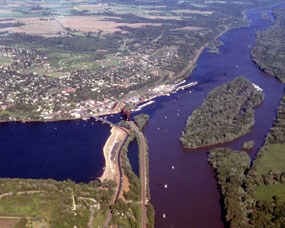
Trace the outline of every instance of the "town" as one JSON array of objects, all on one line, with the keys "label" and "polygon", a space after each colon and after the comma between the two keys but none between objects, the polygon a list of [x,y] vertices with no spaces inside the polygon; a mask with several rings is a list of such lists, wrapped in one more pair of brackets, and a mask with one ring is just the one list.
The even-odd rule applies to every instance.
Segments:
[{"label": "town", "polygon": [[[22,120],[26,121],[35,120],[51,120],[77,118],[85,118],[91,115],[96,115],[108,113],[115,113],[119,111],[121,107],[120,102],[126,103],[134,105],[155,96],[170,92],[171,86],[159,86],[153,89],[149,89],[143,96],[135,95],[125,99],[125,93],[120,91],[129,91],[129,88],[148,82],[150,80],[156,80],[160,78],[158,66],[176,57],[176,55],[169,55],[165,58],[160,59],[141,54],[120,57],[120,64],[110,67],[100,64],[100,68],[96,72],[92,71],[75,70],[71,72],[64,72],[61,76],[55,77],[52,75],[54,72],[61,73],[56,69],[50,66],[48,57],[37,51],[32,49],[2,46],[0,50],[0,57],[8,59],[7,63],[1,65],[0,70],[1,77],[0,82],[2,86],[0,89],[0,116],[1,120]],[[43,69],[41,76],[36,69]]]},{"label": "town", "polygon": [[195,67],[196,60],[204,48],[209,47],[216,48],[215,38],[228,29],[238,27],[247,23],[238,14],[244,7],[238,4],[234,10],[237,14],[225,14],[220,6],[205,2],[205,9],[192,5],[187,5],[187,10],[182,6],[167,5],[164,10],[158,11],[146,4],[138,11],[133,11],[133,6],[126,4],[115,4],[111,2],[102,4],[88,1],[83,5],[81,1],[71,2],[63,0],[55,4],[51,4],[38,1],[25,2],[17,1],[13,4],[8,1],[4,1],[0,15],[0,84],[0,121],[46,121],[77,118],[87,118],[91,116],[117,113],[126,105],[134,110],[138,104],[157,96],[166,95],[174,91],[177,84],[187,77]]}]

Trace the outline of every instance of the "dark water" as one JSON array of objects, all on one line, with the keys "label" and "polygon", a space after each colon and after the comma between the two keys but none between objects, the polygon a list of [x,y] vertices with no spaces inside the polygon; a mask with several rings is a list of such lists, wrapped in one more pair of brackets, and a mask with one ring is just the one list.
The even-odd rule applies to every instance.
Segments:
[{"label": "dark water", "polygon": [[0,177],[21,178],[52,178],[58,180],[72,179],[77,182],[88,182],[101,175],[105,164],[104,157],[102,152],[104,144],[110,133],[110,127],[94,121],[93,119],[88,121],[68,121],[45,123],[6,123],[0,125]]},{"label": "dark water", "polygon": [[139,159],[138,148],[138,144],[136,140],[135,140],[131,142],[128,148],[128,152],[127,155],[129,160],[131,164],[132,169],[137,176],[139,176]]},{"label": "dark water", "polygon": [[[188,116],[200,105],[207,94],[214,88],[242,74],[263,89],[265,94],[265,101],[257,108],[255,116],[256,123],[250,133],[232,142],[221,145],[240,150],[244,141],[255,140],[255,147],[248,153],[251,157],[255,156],[257,150],[263,144],[264,138],[273,123],[278,105],[283,93],[283,85],[274,78],[260,71],[250,60],[250,48],[253,44],[256,32],[269,26],[272,22],[260,20],[262,9],[248,12],[248,17],[252,22],[251,27],[232,30],[228,32],[220,39],[224,44],[220,49],[219,55],[209,53],[205,50],[198,61],[198,66],[187,82],[200,82],[197,86],[179,92],[168,97],[162,97],[155,99],[155,103],[141,111],[149,114],[151,118],[144,131],[149,143],[150,165],[150,180],[151,200],[156,212],[155,222],[157,227],[165,228],[170,227],[216,227],[223,227],[219,193],[213,170],[207,162],[207,152],[214,147],[195,150],[188,150],[183,148],[178,140]],[[51,178],[59,180],[69,178],[73,180],[86,182],[101,175],[104,164],[102,149],[110,130],[108,126],[97,123],[92,126],[93,120],[86,121],[69,121],[50,123],[28,123],[24,124],[10,123],[0,125],[0,177]],[[138,170],[138,157],[128,154],[134,170]],[[108,117],[112,122],[118,122],[120,116]],[[131,145],[130,151],[137,150],[135,146]],[[164,184],[168,184],[168,188],[164,188]],[[166,213],[166,219],[161,216]]]},{"label": "dark water", "polygon": [[[201,104],[206,95],[214,88],[242,74],[263,89],[265,94],[265,101],[256,109],[255,120],[255,125],[250,133],[232,142],[221,145],[240,150],[243,142],[250,140],[255,140],[255,147],[248,153],[253,158],[257,150],[263,143],[266,134],[272,125],[276,114],[276,110],[283,93],[283,85],[274,78],[265,74],[254,65],[250,59],[250,48],[253,44],[256,31],[261,30],[267,27],[272,23],[260,20],[261,10],[257,10],[248,12],[248,17],[252,22],[251,27],[233,30],[228,32],[219,39],[225,44],[220,49],[220,55],[212,54],[205,51],[198,60],[198,66],[187,82],[199,81],[198,85],[194,87],[170,96],[156,99],[157,108],[148,107],[143,111],[151,114],[149,125],[144,129],[149,143],[150,159],[150,179],[151,201],[154,206],[156,213],[155,219],[156,227],[206,227],[224,227],[221,216],[220,196],[212,168],[207,162],[207,153],[211,147],[197,150],[189,150],[182,148],[179,138],[185,122],[194,109]],[[166,190],[163,186],[164,182],[169,186]],[[167,215],[163,218],[163,213]]]}]

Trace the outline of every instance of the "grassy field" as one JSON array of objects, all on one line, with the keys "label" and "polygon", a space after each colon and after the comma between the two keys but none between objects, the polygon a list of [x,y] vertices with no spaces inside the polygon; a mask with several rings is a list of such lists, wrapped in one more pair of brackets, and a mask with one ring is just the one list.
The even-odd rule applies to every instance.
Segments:
[{"label": "grassy field", "polygon": [[87,227],[88,222],[93,220],[97,225],[102,225],[106,215],[107,206],[112,195],[112,191],[106,186],[105,190],[99,188],[98,185],[80,183],[79,185],[71,181],[60,182],[51,180],[28,180],[14,179],[0,179],[0,219],[13,218],[25,218],[30,223],[48,224],[48,226],[31,226],[34,227]]},{"label": "grassy field", "polygon": [[64,225],[65,226],[73,226],[71,225],[84,226],[87,222],[90,214],[89,209],[85,207],[81,207],[76,210],[76,215],[72,209],[72,198],[67,194],[62,194],[55,192],[52,193],[52,195],[47,192],[41,192],[43,193],[27,194],[20,194],[22,195],[14,194],[14,195],[1,198],[0,203],[0,216],[16,216],[30,218],[37,218],[38,221],[47,222],[51,225],[58,226]]},{"label": "grassy field", "polygon": [[270,170],[275,171],[285,171],[285,144],[271,144],[267,146],[268,148],[264,155],[261,159],[257,167],[257,172],[260,174],[264,174],[269,172]]},{"label": "grassy field", "polygon": [[3,56],[0,56],[0,65],[8,65],[12,63],[12,58]]},{"label": "grassy field", "polygon": [[[39,215],[38,216],[42,217],[42,216],[47,219],[49,217],[48,214],[50,214],[48,208],[52,208],[50,202],[44,200],[44,195],[40,193],[36,193],[38,194],[33,194],[29,195],[25,194],[19,195],[15,195],[11,197],[3,197],[0,201],[1,202],[0,209],[0,214],[3,215],[9,215],[13,214],[13,216],[28,216],[30,217]],[[46,210],[46,214],[42,212]]]},{"label": "grassy field", "polygon": [[285,184],[273,184],[271,185],[260,185],[256,187],[255,191],[255,195],[256,199],[260,200],[271,201],[273,196],[278,196],[281,198],[285,198]]},{"label": "grassy field", "polygon": [[95,57],[90,54],[65,53],[61,52],[54,52],[56,53],[51,53],[47,54],[47,55],[50,60],[50,65],[56,69],[62,69],[63,71],[76,70],[76,69],[83,70],[85,69],[94,70],[98,67],[98,65],[94,59],[94,58]]},{"label": "grassy field", "polygon": [[46,70],[41,66],[33,66],[35,67],[31,67],[27,69],[23,70],[23,72],[27,74],[35,72],[36,73],[42,75],[46,74]]},{"label": "grassy field", "polygon": [[99,215],[95,217],[93,224],[93,227],[104,227],[105,222],[106,220],[106,216],[108,215],[104,215],[100,214]]}]

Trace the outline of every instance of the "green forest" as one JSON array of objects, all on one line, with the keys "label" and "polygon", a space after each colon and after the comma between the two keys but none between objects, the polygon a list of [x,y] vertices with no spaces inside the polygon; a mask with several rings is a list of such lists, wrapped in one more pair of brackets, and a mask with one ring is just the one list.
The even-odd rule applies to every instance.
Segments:
[{"label": "green forest", "polygon": [[[209,162],[214,168],[223,198],[223,204],[224,218],[227,227],[243,227],[247,228],[260,227],[285,227],[285,126],[285,96],[284,94],[277,111],[277,117],[272,127],[266,137],[264,144],[259,150],[256,158],[250,167],[250,157],[244,152],[240,152],[225,148],[220,148],[213,150],[209,153]],[[270,28],[257,34],[257,40],[255,45],[252,50],[251,55],[257,66],[266,72],[276,77],[284,83],[285,81],[285,69],[284,65],[285,59],[285,31],[285,11],[278,9],[273,12],[276,19],[275,24]],[[243,149],[245,150],[251,147],[255,143],[252,141],[243,143]]]},{"label": "green forest", "polygon": [[211,151],[209,155],[209,161],[215,170],[223,198],[223,206],[225,213],[225,220],[228,227],[285,227],[285,136],[285,95],[280,104],[277,114],[277,118],[272,128],[266,137],[264,146],[259,151],[257,157],[253,163],[252,167],[250,167],[250,157],[244,152],[239,152],[224,148],[219,148]]},{"label": "green forest", "polygon": [[252,83],[243,77],[237,77],[237,78],[228,83],[225,84],[218,87],[209,93],[207,97],[200,107],[197,108],[189,117],[186,123],[184,130],[180,139],[184,147],[193,149],[194,148],[218,144],[233,140],[249,132],[254,123],[254,108],[262,102],[264,98],[264,95],[262,91],[256,89]]},{"label": "green forest", "polygon": [[285,47],[284,43],[285,37],[285,9],[278,9],[273,12],[273,14],[276,19],[275,25],[266,30],[257,33],[257,37],[256,42],[252,50],[251,55],[253,60],[259,68],[272,75],[276,77],[284,83],[285,81]]},{"label": "green forest", "polygon": [[[113,211],[112,224],[116,225],[120,227],[138,227],[140,223],[140,205],[136,202],[140,201],[140,180],[138,176],[133,172],[130,162],[127,155],[128,151],[129,144],[136,139],[135,134],[130,131],[129,136],[127,141],[123,147],[121,153],[121,162],[124,174],[128,180],[129,184],[129,191],[123,191],[123,199],[118,200],[115,204]],[[121,215],[122,211],[125,215],[123,218]]]},{"label": "green forest", "polygon": [[115,183],[110,181],[101,183],[97,181],[93,181],[88,184],[82,183],[76,183],[70,180],[64,181],[57,181],[49,179],[45,180],[23,179],[12,179],[2,178],[0,181],[0,214],[1,220],[7,218],[13,218],[17,222],[16,227],[75,227],[88,227],[88,224],[99,225],[103,225],[107,210],[114,192]]},{"label": "green forest", "polygon": [[[141,181],[140,176],[142,175],[137,176],[132,169],[130,161],[128,157],[129,150],[129,145],[135,141],[139,144],[138,136],[137,136],[135,131],[131,127],[128,121],[120,121],[119,125],[128,129],[129,131],[129,136],[121,151],[121,162],[123,173],[129,184],[129,190],[123,190],[123,198],[115,202],[114,206],[112,206],[113,216],[111,221],[113,226],[124,227],[139,227],[141,222],[141,209],[140,205],[141,199]],[[150,202],[147,205],[147,228],[154,228],[154,218],[155,212],[153,207]],[[139,128],[142,129],[147,123],[150,117],[146,114],[142,113],[140,115],[134,116],[134,118]],[[150,200],[150,194],[148,189],[148,197]],[[120,216],[123,211],[124,216]]]}]

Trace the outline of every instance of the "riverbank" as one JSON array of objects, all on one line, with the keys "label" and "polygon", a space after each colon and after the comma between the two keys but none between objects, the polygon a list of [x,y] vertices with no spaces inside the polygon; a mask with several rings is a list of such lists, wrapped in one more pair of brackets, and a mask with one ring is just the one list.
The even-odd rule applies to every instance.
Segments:
[{"label": "riverbank", "polygon": [[[169,225],[177,227],[192,226],[207,227],[211,226],[218,227],[224,227],[223,221],[219,220],[221,216],[221,208],[219,203],[220,195],[217,189],[217,182],[213,177],[213,173],[205,159],[208,151],[215,147],[191,150],[183,149],[177,140],[188,116],[200,105],[210,91],[220,85],[229,81],[239,75],[245,75],[251,81],[263,89],[266,95],[263,103],[256,108],[255,124],[250,132],[239,139],[223,144],[236,150],[240,150],[243,143],[250,140],[255,141],[255,147],[249,153],[252,158],[264,140],[264,135],[272,125],[272,120],[275,116],[275,111],[283,89],[279,82],[269,77],[258,69],[249,58],[249,49],[254,41],[256,31],[266,28],[271,23],[262,21],[260,17],[261,13],[249,11],[249,19],[251,26],[238,29],[232,29],[218,39],[225,44],[219,47],[220,55],[208,53],[207,49],[200,57],[196,68],[186,82],[198,81],[198,86],[192,89],[190,93],[183,91],[176,94],[172,94],[170,98],[164,98],[155,100],[159,108],[149,108],[146,113],[151,115],[151,121],[144,131],[149,143],[150,157],[150,183],[152,200],[156,213],[156,227],[165,227]],[[197,172],[200,176],[197,182]],[[160,140],[164,143],[157,144]],[[163,188],[166,183],[168,188]]]},{"label": "riverbank", "polygon": [[[209,42],[207,42],[207,43],[198,49],[193,59],[188,61],[190,62],[188,64],[177,76],[177,78],[181,78],[184,79],[188,78],[189,74],[191,74],[195,68],[196,66],[196,64],[199,58],[205,49],[209,47]],[[215,41],[218,39],[227,32],[233,29],[237,29],[235,28],[229,28],[222,31],[216,36],[215,37],[213,41]],[[246,20],[246,11],[245,9],[242,13],[243,15],[243,19]],[[246,26],[242,26],[239,28],[244,27]]]},{"label": "riverbank", "polygon": [[[153,94],[153,92],[149,93],[153,89],[162,84],[156,84],[147,88],[143,88],[137,92],[137,102],[130,101],[132,97],[131,95],[127,95],[125,98],[121,99],[111,108],[106,108],[102,111],[97,113],[92,112],[92,115],[89,110],[85,109],[85,108],[81,110],[80,117],[75,117],[72,113],[67,113],[70,117],[58,118],[54,118],[52,115],[50,118],[32,119],[29,118],[25,119],[14,119],[0,120],[0,124],[8,122],[20,122],[24,123],[37,122],[52,122],[70,120],[74,120],[81,119],[85,120],[90,118],[90,116],[106,116],[120,113],[122,107],[127,103],[132,103],[134,108],[143,103],[158,97],[165,96],[175,91],[175,89],[171,90],[164,91],[163,93],[159,92],[158,94]],[[197,49],[193,59],[189,59],[189,63],[175,78],[176,82],[172,84],[176,84],[187,78],[193,71],[196,67],[197,61],[204,50],[209,47],[209,43],[216,40],[226,32],[233,28],[229,28],[220,32],[213,40],[208,42],[204,45],[198,49]],[[108,103],[104,104],[105,105]]]},{"label": "riverbank", "polygon": [[101,182],[102,181],[107,180],[112,180],[116,182],[118,184],[120,181],[119,173],[120,165],[118,159],[118,155],[121,148],[128,136],[127,132],[116,126],[113,126],[111,130],[111,134],[104,145],[103,152],[105,160],[105,164],[104,171],[103,175],[99,178]]},{"label": "riverbank", "polygon": [[24,119],[4,120],[0,120],[0,124],[9,123],[45,123],[65,121],[78,120],[83,120],[85,121],[91,118],[103,116],[114,115],[119,113],[121,111],[119,110],[115,110],[117,111],[102,112],[98,114],[91,115],[89,114],[85,116],[79,117],[81,118],[72,117],[66,118],[48,119],[40,119],[34,120],[30,119],[28,120]]}]

